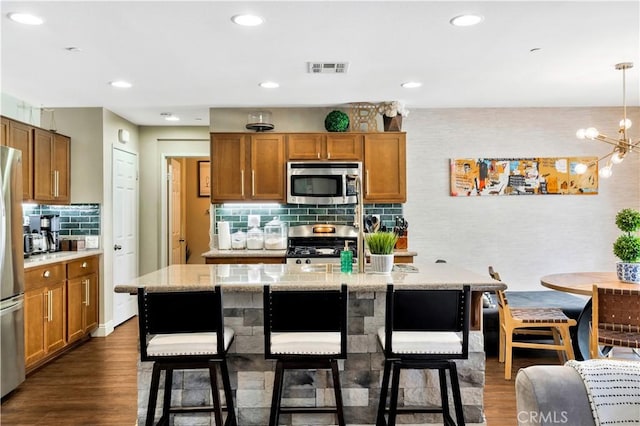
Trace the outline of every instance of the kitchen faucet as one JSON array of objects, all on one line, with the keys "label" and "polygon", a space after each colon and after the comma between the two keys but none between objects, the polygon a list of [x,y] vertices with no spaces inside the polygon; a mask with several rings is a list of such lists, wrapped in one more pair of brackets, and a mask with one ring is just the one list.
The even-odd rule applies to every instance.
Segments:
[{"label": "kitchen faucet", "polygon": [[364,216],[364,210],[362,192],[362,181],[360,175],[348,175],[349,178],[354,178],[356,185],[356,191],[357,203],[354,212],[354,221],[353,225],[357,230],[356,250],[357,264],[357,269],[359,273],[364,273],[365,257],[363,228]]}]

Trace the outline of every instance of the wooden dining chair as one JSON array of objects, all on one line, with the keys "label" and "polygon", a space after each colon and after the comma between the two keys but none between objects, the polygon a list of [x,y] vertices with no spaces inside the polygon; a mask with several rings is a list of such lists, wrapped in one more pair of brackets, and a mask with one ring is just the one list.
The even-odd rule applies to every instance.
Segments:
[{"label": "wooden dining chair", "polygon": [[[592,303],[592,313],[590,343],[590,358],[596,358],[600,356],[599,346],[622,347],[634,349],[640,349],[640,289],[615,289],[599,287],[593,284]],[[607,356],[612,356],[612,350]]]},{"label": "wooden dining chair", "polygon": [[[570,336],[570,327],[576,325],[576,321],[566,316],[560,308],[540,307],[510,308],[506,295],[502,289],[495,292],[497,296],[500,328],[499,335],[499,362],[505,362],[505,379],[511,379],[512,361],[513,348],[557,350],[561,363],[566,359],[575,359]],[[553,343],[519,341],[513,340],[513,335],[553,336]],[[498,281],[502,281],[499,274],[489,265],[489,276]]]}]

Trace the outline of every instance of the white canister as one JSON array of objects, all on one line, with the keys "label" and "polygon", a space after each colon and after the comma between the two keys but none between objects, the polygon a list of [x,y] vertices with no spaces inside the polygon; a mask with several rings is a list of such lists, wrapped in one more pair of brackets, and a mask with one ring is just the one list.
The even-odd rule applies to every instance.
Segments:
[{"label": "white canister", "polygon": [[230,224],[229,222],[221,221],[217,222],[218,234],[218,249],[223,250],[227,250],[231,249],[231,243]]}]

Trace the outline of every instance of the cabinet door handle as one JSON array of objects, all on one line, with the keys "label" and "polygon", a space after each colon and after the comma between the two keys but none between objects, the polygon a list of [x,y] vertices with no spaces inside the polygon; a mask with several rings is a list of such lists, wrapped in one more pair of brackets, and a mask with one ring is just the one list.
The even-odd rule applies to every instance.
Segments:
[{"label": "cabinet door handle", "polygon": [[331,153],[329,152],[327,152],[327,159],[331,159]]},{"label": "cabinet door handle", "polygon": [[51,173],[51,196],[54,197],[55,197],[55,170],[52,170]]},{"label": "cabinet door handle", "polygon": [[44,320],[48,322],[49,320],[49,291],[47,291],[44,295],[45,298],[46,310],[44,317]]},{"label": "cabinet door handle", "polygon": [[83,282],[85,288],[85,299],[84,304],[85,306],[89,306],[90,304],[90,297],[89,290],[90,292],[89,285],[89,279],[83,280]]},{"label": "cabinet door handle", "polygon": [[53,321],[53,308],[52,304],[53,292],[54,291],[50,290],[48,291],[48,295],[49,293],[48,300],[49,319],[50,322]]},{"label": "cabinet door handle", "polygon": [[243,199],[245,195],[244,188],[244,170],[241,170],[241,195]]},{"label": "cabinet door handle", "polygon": [[321,157],[319,151],[317,154],[317,159],[320,159]]},{"label": "cabinet door handle", "polygon": [[251,195],[254,196],[255,196],[255,170],[252,169],[251,174],[252,187],[252,191]]},{"label": "cabinet door handle", "polygon": [[43,278],[49,278],[51,274],[52,273],[48,270],[45,270],[43,274],[42,273]]},{"label": "cabinet door handle", "polygon": [[365,194],[368,195],[369,195],[369,173],[368,168],[365,173],[366,177],[366,189]]},{"label": "cabinet door handle", "polygon": [[59,172],[57,169],[55,172],[55,193],[54,195],[56,198],[59,197]]},{"label": "cabinet door handle", "polygon": [[88,265],[87,262],[83,262],[81,266],[83,268],[87,268]]}]

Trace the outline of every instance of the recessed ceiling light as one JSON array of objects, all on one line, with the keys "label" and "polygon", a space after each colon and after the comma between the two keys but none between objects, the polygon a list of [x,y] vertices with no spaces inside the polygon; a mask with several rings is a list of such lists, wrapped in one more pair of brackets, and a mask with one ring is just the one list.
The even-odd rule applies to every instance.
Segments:
[{"label": "recessed ceiling light", "polygon": [[126,81],[122,80],[116,80],[118,81],[113,81],[109,82],[110,85],[114,87],[121,88],[128,88],[132,87],[132,84]]},{"label": "recessed ceiling light", "polygon": [[465,15],[460,15],[453,18],[449,21],[452,25],[461,27],[472,26],[478,24],[483,21],[484,17],[480,15],[470,14],[463,14]]},{"label": "recessed ceiling light", "polygon": [[422,86],[422,83],[415,81],[411,81],[403,83],[400,85],[404,88],[417,88]]},{"label": "recessed ceiling light", "polygon": [[27,13],[16,12],[12,12],[7,15],[9,19],[22,24],[31,25],[41,25],[44,21],[43,19],[37,16]]},{"label": "recessed ceiling light", "polygon": [[275,82],[270,81],[266,81],[259,84],[260,87],[271,89],[280,87],[279,86],[279,84]]},{"label": "recessed ceiling light", "polygon": [[233,22],[239,25],[246,26],[256,26],[261,25],[265,20],[261,17],[256,15],[246,14],[239,14],[241,15],[236,15],[231,18]]},{"label": "recessed ceiling light", "polygon": [[64,48],[65,50],[72,53],[76,53],[81,52],[82,49],[78,47],[73,46],[69,46]]}]

